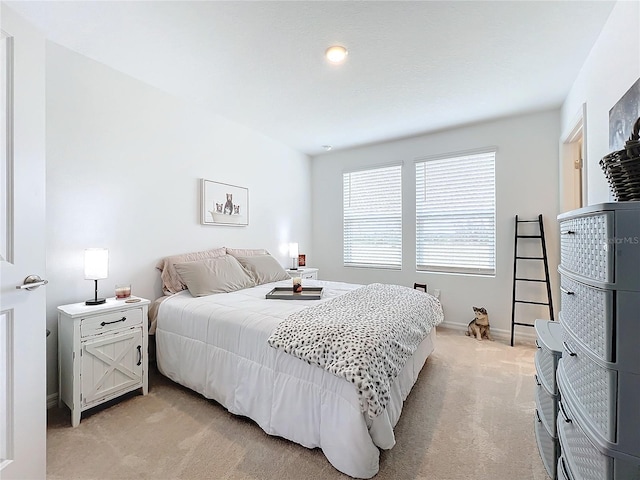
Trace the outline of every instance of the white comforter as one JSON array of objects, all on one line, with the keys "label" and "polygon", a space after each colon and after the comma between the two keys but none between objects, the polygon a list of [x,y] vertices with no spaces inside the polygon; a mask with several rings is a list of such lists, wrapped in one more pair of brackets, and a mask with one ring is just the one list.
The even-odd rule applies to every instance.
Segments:
[{"label": "white comforter", "polygon": [[435,330],[424,340],[391,386],[391,400],[382,415],[372,420],[362,413],[356,388],[345,380],[284,352],[268,347],[267,340],[278,324],[291,314],[312,304],[325,301],[360,286],[352,284],[307,280],[305,286],[325,286],[322,301],[265,300],[266,293],[276,286],[291,286],[289,281],[268,284],[231,293],[195,298],[186,291],[174,295],[161,303],[158,314],[156,335],[158,367],[164,375],[222,404],[232,413],[252,418],[266,433],[283,437],[309,448],[320,447],[335,468],[356,478],[370,478],[378,472],[379,448],[390,449],[395,443],[393,429],[399,418],[404,400],[415,382],[427,356],[433,349]]}]

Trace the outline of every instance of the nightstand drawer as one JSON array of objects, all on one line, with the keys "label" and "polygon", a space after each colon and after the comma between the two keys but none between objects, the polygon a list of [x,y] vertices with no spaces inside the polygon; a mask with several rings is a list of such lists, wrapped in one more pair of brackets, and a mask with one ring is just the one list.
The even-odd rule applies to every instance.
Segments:
[{"label": "nightstand drawer", "polygon": [[309,279],[318,280],[318,273],[319,269],[311,267],[302,267],[296,270],[288,269],[286,271],[292,278],[299,277],[304,280]]},{"label": "nightstand drawer", "polygon": [[131,309],[82,318],[80,324],[80,329],[81,337],[86,337],[106,332],[115,329],[120,329],[142,324],[143,318],[142,309],[138,308],[136,309]]}]

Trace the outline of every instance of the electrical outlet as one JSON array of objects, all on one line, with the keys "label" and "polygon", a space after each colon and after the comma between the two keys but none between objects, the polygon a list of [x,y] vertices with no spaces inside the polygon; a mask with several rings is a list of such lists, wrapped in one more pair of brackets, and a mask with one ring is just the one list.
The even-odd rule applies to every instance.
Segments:
[{"label": "electrical outlet", "polygon": [[440,299],[440,289],[434,289],[433,292],[433,296],[434,296],[438,299]]}]

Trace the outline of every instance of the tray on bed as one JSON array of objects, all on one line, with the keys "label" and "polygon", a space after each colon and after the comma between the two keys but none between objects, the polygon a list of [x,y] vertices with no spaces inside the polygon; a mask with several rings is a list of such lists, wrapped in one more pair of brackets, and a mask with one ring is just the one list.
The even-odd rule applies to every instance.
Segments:
[{"label": "tray on bed", "polygon": [[299,293],[295,293],[292,291],[292,287],[276,287],[266,294],[265,298],[268,299],[300,300],[317,300],[322,297],[323,287],[306,287]]}]

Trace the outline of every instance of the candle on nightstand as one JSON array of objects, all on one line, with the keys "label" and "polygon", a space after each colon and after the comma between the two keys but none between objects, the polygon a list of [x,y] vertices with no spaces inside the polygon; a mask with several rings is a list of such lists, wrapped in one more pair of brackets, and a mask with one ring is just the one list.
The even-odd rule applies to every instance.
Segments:
[{"label": "candle on nightstand", "polygon": [[116,285],[115,290],[115,297],[118,299],[122,299],[127,298],[131,296],[131,286],[132,285],[129,284],[125,285]]}]

